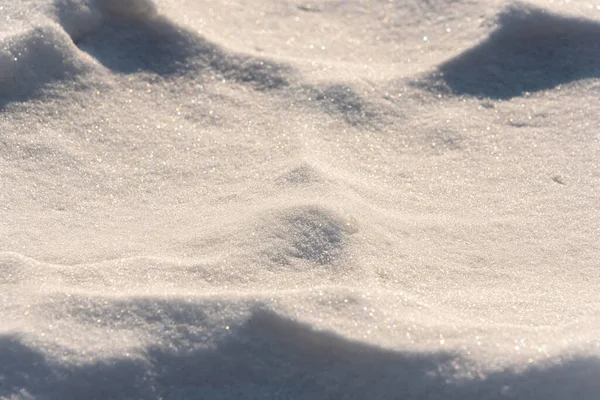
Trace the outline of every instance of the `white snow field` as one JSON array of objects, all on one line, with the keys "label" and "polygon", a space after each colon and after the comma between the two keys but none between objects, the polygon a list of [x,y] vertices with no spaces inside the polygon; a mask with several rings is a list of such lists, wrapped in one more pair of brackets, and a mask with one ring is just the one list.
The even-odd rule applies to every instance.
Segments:
[{"label": "white snow field", "polygon": [[600,4],[584,0],[510,2],[491,0],[0,0],[0,399],[461,399],[598,400],[600,391]]}]

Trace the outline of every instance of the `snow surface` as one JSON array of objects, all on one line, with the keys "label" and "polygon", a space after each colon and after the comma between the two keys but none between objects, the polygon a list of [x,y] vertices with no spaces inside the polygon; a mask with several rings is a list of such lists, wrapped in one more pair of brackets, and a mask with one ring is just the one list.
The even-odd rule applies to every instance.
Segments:
[{"label": "snow surface", "polygon": [[13,0],[0,2],[0,352],[0,399],[234,399],[600,399],[600,105],[600,8],[586,1],[481,2],[470,0],[304,0],[160,1]]}]

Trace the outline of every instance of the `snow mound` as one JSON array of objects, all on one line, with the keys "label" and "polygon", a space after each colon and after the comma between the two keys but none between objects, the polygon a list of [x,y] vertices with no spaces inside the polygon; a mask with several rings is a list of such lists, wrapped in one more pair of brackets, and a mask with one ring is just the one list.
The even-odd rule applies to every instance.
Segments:
[{"label": "snow mound", "polygon": [[102,13],[87,1],[81,0],[61,0],[54,3],[56,13],[60,24],[73,40],[76,43],[86,36],[98,29],[103,24],[103,17]]},{"label": "snow mound", "polygon": [[73,51],[74,47],[70,37],[62,30],[54,26],[43,26],[34,28],[15,36],[9,37],[0,43],[0,85],[0,105],[16,100],[24,100],[39,92],[44,85],[53,81],[69,78],[84,70],[84,64]]}]

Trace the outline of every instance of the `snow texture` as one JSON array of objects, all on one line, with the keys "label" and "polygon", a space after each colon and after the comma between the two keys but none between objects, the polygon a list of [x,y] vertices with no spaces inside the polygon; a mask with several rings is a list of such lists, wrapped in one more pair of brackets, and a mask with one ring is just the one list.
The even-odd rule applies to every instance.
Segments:
[{"label": "snow texture", "polygon": [[14,0],[0,4],[0,399],[462,399],[600,399],[600,201],[600,105],[600,11],[588,1],[508,3],[504,1],[438,0],[305,0],[162,0]]}]

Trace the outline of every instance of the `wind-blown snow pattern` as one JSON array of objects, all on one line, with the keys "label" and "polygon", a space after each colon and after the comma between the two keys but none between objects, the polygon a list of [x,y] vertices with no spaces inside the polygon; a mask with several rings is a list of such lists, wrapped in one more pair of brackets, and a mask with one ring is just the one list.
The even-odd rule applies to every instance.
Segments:
[{"label": "wind-blown snow pattern", "polygon": [[495,399],[598,399],[600,366],[600,208],[599,63],[600,9],[585,1],[554,2],[333,0],[233,0],[225,2],[202,0],[17,0],[0,3],[0,272],[0,399]]}]

